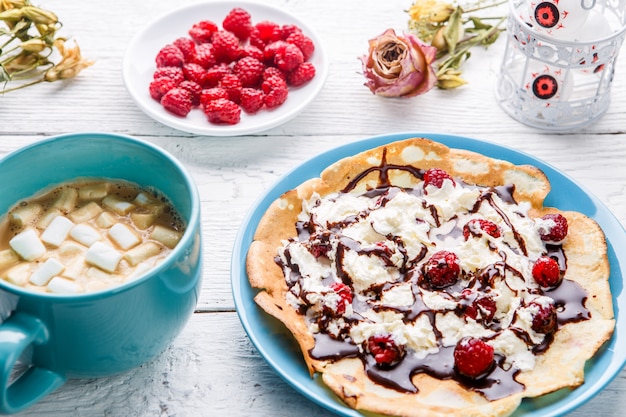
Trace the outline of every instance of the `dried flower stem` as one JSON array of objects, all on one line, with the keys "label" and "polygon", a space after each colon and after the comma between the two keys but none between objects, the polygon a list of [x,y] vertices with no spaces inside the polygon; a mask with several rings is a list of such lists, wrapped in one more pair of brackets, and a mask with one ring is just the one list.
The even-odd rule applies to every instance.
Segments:
[{"label": "dried flower stem", "polygon": [[[1,94],[21,89],[43,82],[51,82],[59,80],[73,78],[83,69],[93,65],[93,62],[82,58],[78,44],[71,48],[65,46],[66,39],[56,35],[61,28],[62,24],[53,12],[33,6],[29,0],[0,0],[0,22],[3,22],[5,27],[0,27],[0,38],[3,42],[0,48],[0,82],[4,82],[7,88],[0,90]],[[15,86],[8,85],[21,80],[31,80]],[[60,55],[60,61],[55,63],[50,57]]]},{"label": "dried flower stem", "polygon": [[[461,66],[470,56],[470,49],[476,46],[488,46],[496,41],[503,28],[506,17],[488,16],[476,16],[474,13],[493,8],[506,4],[509,0],[479,0],[464,7],[460,5],[455,6],[438,0],[416,0],[408,11],[409,17],[409,29],[426,41],[437,48],[437,69],[438,87],[444,89],[456,88],[467,83],[461,76]],[[496,20],[495,24],[487,23]]]}]

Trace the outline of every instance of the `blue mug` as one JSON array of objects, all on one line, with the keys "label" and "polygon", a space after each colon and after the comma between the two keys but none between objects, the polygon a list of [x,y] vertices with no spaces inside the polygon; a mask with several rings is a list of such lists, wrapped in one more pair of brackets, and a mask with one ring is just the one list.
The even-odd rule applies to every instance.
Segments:
[{"label": "blue mug", "polygon": [[[90,378],[116,374],[141,365],[163,351],[181,331],[193,313],[200,293],[202,276],[202,249],[200,219],[200,203],[197,189],[190,175],[179,161],[157,146],[123,135],[99,133],[80,133],[56,136],[19,149],[0,160],[0,214],[4,214],[17,203],[53,185],[84,177],[120,179],[155,188],[167,196],[186,224],[186,229],[178,244],[164,261],[136,280],[102,291],[72,295],[33,292],[0,279],[0,396],[0,413],[11,414],[27,408],[60,386],[69,378]],[[25,356],[29,356],[29,367],[23,374],[16,375]]]}]

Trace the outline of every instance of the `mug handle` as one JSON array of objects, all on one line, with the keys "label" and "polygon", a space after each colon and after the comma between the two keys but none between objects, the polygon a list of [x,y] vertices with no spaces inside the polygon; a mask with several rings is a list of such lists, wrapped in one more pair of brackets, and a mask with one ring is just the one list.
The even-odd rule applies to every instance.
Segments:
[{"label": "mug handle", "polygon": [[16,379],[10,383],[11,373],[23,351],[32,344],[37,345],[44,343],[48,340],[48,330],[40,319],[24,313],[15,312],[7,321],[0,325],[0,413],[5,414],[15,413],[32,405],[51,392],[65,383],[66,377],[44,368],[34,366],[30,368]]}]

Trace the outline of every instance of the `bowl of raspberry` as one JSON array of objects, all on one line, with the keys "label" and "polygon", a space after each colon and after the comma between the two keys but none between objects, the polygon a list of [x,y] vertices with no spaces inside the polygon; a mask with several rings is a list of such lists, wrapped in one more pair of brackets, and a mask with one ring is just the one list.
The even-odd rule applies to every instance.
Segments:
[{"label": "bowl of raspberry", "polygon": [[258,133],[278,126],[296,117],[315,99],[323,87],[328,71],[328,58],[317,35],[303,21],[281,9],[257,3],[224,1],[193,4],[170,12],[158,18],[139,31],[131,41],[124,57],[123,76],[126,87],[139,108],[152,118],[170,127],[190,133],[209,136],[234,136]]}]

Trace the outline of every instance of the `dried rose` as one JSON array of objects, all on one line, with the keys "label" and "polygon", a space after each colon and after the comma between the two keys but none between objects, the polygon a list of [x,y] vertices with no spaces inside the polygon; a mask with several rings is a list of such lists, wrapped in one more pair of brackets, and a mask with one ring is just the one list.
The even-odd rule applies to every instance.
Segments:
[{"label": "dried rose", "polygon": [[360,58],[362,62],[364,74],[367,80],[365,84],[374,94],[390,97],[409,97],[422,94],[430,90],[438,80],[432,65],[437,49],[424,43],[416,36],[412,34],[397,35],[393,29],[388,29],[381,35],[369,41],[369,54]]}]

